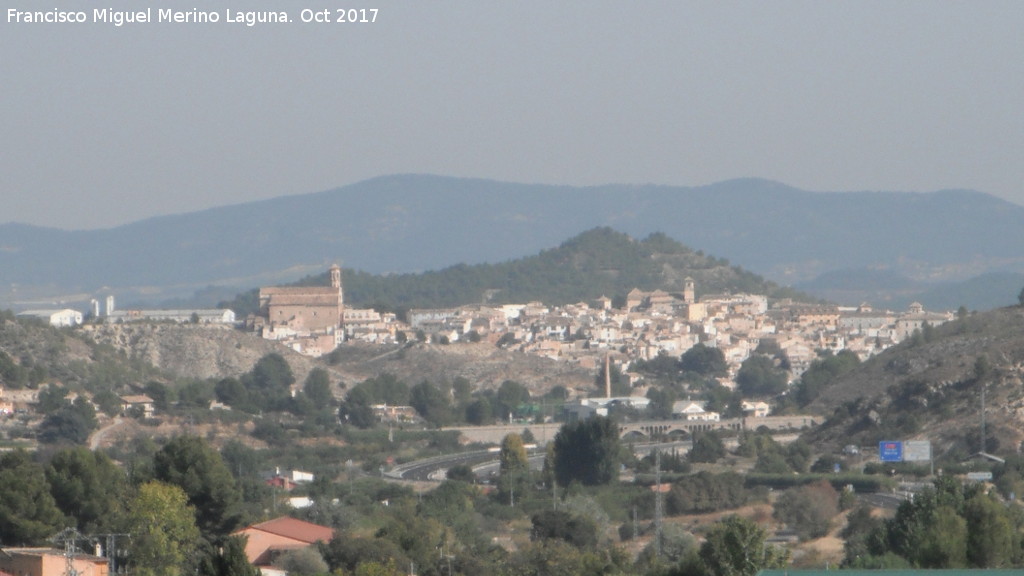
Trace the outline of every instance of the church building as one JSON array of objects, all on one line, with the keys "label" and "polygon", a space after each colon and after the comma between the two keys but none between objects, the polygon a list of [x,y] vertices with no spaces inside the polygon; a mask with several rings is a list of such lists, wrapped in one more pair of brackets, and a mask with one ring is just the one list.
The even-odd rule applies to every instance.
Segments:
[{"label": "church building", "polygon": [[341,330],[344,310],[343,292],[340,267],[336,264],[330,268],[330,286],[314,286],[262,287],[259,292],[259,303],[261,322],[260,328],[264,338],[278,340],[295,341],[292,347],[301,352],[316,356],[332,350],[343,334]]}]

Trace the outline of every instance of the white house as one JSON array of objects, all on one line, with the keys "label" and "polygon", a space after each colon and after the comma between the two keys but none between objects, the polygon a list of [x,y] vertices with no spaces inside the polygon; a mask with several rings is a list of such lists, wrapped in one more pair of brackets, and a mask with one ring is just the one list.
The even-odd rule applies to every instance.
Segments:
[{"label": "white house", "polygon": [[51,326],[60,327],[74,326],[82,324],[83,320],[83,313],[70,309],[45,309],[43,310],[27,310],[17,314],[17,317],[26,318],[37,318],[47,321]]},{"label": "white house", "polygon": [[687,401],[677,401],[673,403],[672,411],[673,416],[684,419],[687,421],[720,421],[720,413],[705,410],[703,403],[685,400]]},{"label": "white house", "polygon": [[748,416],[758,418],[766,417],[771,413],[770,405],[765,402],[761,401],[752,402],[748,401],[742,401],[742,411]]}]

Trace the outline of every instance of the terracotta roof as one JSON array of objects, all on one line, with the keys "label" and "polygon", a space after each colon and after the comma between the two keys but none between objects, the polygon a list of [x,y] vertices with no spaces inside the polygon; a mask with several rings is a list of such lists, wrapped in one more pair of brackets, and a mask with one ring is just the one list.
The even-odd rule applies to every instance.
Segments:
[{"label": "terracotta roof", "polygon": [[318,541],[329,541],[335,533],[332,528],[311,523],[289,517],[282,517],[251,526],[246,529],[253,529],[312,544]]},{"label": "terracotta roof", "polygon": [[121,397],[122,402],[132,404],[148,403],[152,403],[153,401],[151,398],[145,395],[129,395]]},{"label": "terracotta roof", "polygon": [[326,286],[308,286],[306,287],[264,287],[260,289],[260,294],[265,295],[292,294],[338,294],[338,288]]},{"label": "terracotta roof", "polygon": [[339,303],[339,296],[336,290],[332,293],[312,293],[290,294],[274,294],[263,297],[269,306],[337,306]]}]

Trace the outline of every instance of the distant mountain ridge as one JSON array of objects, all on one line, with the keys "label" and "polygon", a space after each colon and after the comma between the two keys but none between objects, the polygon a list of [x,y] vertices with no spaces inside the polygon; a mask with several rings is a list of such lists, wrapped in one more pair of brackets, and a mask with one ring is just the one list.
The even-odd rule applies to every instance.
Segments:
[{"label": "distant mountain ridge", "polygon": [[822,273],[844,269],[889,270],[918,281],[962,281],[988,272],[1024,272],[1024,208],[979,192],[953,191],[926,193],[855,192],[841,193],[810,192],[759,179],[733,180],[700,187],[625,185],[582,187],[532,185],[426,175],[397,175],[376,178],[336,189],[150,219],[106,230],[66,231],[15,224],[0,225],[0,298],[10,301],[31,296],[64,299],[111,292],[165,299],[211,285],[242,287],[289,281],[322,270],[332,262],[373,273],[404,273],[439,269],[457,264],[495,263],[534,254],[583,231],[603,225],[640,239],[658,231],[694,249],[712,253],[783,285],[812,280]]}]

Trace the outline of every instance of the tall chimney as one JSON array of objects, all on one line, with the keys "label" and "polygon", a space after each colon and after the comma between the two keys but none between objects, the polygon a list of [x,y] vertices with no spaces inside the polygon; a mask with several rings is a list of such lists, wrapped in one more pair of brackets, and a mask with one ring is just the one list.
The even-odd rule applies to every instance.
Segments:
[{"label": "tall chimney", "polygon": [[606,398],[611,399],[611,390],[610,367],[610,354],[606,352],[605,363],[605,388]]}]

